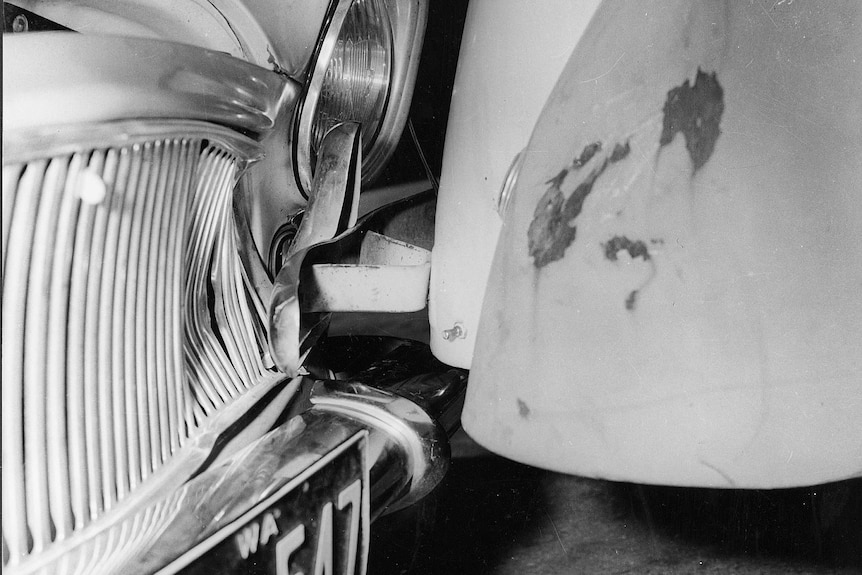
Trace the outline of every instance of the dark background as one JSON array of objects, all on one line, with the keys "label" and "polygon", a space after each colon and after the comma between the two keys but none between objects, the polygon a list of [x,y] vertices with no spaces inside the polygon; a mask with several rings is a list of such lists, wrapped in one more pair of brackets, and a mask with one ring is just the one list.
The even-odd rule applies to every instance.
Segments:
[{"label": "dark background", "polygon": [[[419,144],[433,174],[439,181],[450,102],[462,33],[468,4],[467,0],[431,0],[424,44],[416,80],[409,118],[413,125]],[[418,152],[407,127],[388,165],[374,185],[383,186],[422,179],[426,174]]]}]

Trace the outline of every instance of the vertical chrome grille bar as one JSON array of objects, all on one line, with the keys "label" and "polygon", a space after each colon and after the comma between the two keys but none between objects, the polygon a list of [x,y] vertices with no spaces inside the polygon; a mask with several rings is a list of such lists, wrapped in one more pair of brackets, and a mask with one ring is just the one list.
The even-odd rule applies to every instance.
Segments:
[{"label": "vertical chrome grille bar", "polygon": [[163,249],[166,196],[170,193],[175,175],[175,141],[166,141],[163,150],[163,165],[160,175],[158,189],[153,210],[154,218],[152,231],[149,235],[150,245],[147,285],[147,340],[149,408],[149,422],[151,437],[153,470],[158,469],[168,454],[166,387],[167,383],[164,379],[164,359],[160,345],[163,318],[159,311],[160,285],[164,278],[162,253]]},{"label": "vertical chrome grille bar", "polygon": [[51,540],[50,502],[47,451],[47,383],[46,372],[47,356],[46,352],[48,305],[52,242],[43,241],[55,233],[59,211],[59,197],[65,177],[67,158],[60,157],[54,159],[48,164],[42,186],[36,218],[27,287],[26,310],[24,330],[24,379],[27,383],[24,390],[25,436],[25,448],[24,457],[26,465],[27,498],[31,505],[30,525],[34,553],[42,550]]},{"label": "vertical chrome grille bar", "polygon": [[[85,279],[84,350],[84,400],[87,477],[91,519],[95,519],[101,515],[105,508],[105,501],[109,496],[102,492],[102,460],[100,450],[99,393],[98,378],[98,336],[99,286],[103,266],[104,236],[106,224],[106,212],[97,205],[85,202],[86,210],[92,213],[89,248],[89,271]],[[103,179],[106,151],[98,150],[92,154],[88,166],[89,180],[82,180],[81,193],[88,194],[85,188],[91,181],[95,186],[97,181]]]},{"label": "vertical chrome grille bar", "polygon": [[139,267],[143,224],[147,201],[147,192],[154,162],[154,145],[148,141],[141,148],[141,164],[138,178],[135,182],[135,199],[130,232],[128,279],[126,287],[124,324],[125,392],[127,447],[129,455],[129,472],[130,490],[134,490],[143,479],[142,464],[143,442],[140,431],[138,397],[141,381],[138,375],[138,367],[136,359],[138,331],[137,318],[137,306],[139,286]]},{"label": "vertical chrome grille bar", "polygon": [[14,382],[3,387],[2,415],[2,426],[3,532],[9,547],[10,563],[17,563],[28,550],[28,520],[30,511],[25,504],[26,494],[24,471],[24,391],[21,384],[23,380],[24,340],[22,331],[24,323],[24,311],[26,303],[26,283],[17,278],[13,281],[6,281],[8,274],[26,273],[30,260],[30,246],[32,241],[41,185],[46,163],[42,161],[33,163],[24,170],[18,183],[14,205],[14,212],[5,249],[9,271],[5,273],[2,300],[3,319],[2,324],[2,377],[4,382]]},{"label": "vertical chrome grille bar", "polygon": [[10,230],[13,219],[14,208],[16,193],[18,189],[18,181],[25,167],[25,165],[17,165],[4,167],[2,183],[2,269],[5,270],[6,256]]},{"label": "vertical chrome grille bar", "polygon": [[104,223],[100,232],[102,251],[102,269],[96,290],[98,305],[96,312],[96,346],[99,436],[100,463],[101,467],[100,490],[102,494],[105,512],[112,509],[117,498],[116,479],[116,461],[114,455],[113,404],[111,374],[111,324],[110,319],[113,303],[112,298],[116,259],[117,235],[120,216],[123,209],[122,198],[116,189],[116,182],[124,168],[120,165],[123,160],[122,154],[116,148],[107,151],[103,179],[106,197],[96,208],[102,214]]},{"label": "vertical chrome grille bar", "polygon": [[143,224],[140,235],[141,240],[138,260],[138,286],[144,288],[137,291],[136,306],[134,321],[136,326],[135,349],[136,376],[138,432],[140,444],[141,481],[146,480],[154,469],[153,454],[153,445],[158,445],[157,439],[153,441],[153,430],[149,423],[152,416],[150,405],[151,392],[148,385],[152,371],[148,348],[147,319],[148,292],[146,288],[149,282],[149,255],[154,205],[160,187],[164,146],[162,142],[156,142],[153,147],[152,161],[150,165],[150,172],[143,211]]},{"label": "vertical chrome grille bar", "polygon": [[183,193],[181,186],[183,177],[180,170],[183,154],[183,141],[175,140],[172,154],[172,171],[170,193],[166,199],[162,224],[160,251],[160,268],[157,318],[159,322],[159,330],[157,334],[157,340],[161,356],[159,364],[161,381],[165,382],[160,387],[160,415],[162,419],[165,442],[163,447],[165,460],[176,450],[177,438],[175,388],[184,384],[182,380],[174,380],[173,373],[170,330],[172,324],[171,317],[170,295],[176,289],[171,282],[173,276],[172,255],[173,237],[177,224],[176,206],[178,197]]},{"label": "vertical chrome grille bar", "polygon": [[[184,199],[188,194],[188,140],[182,140],[178,144],[175,154],[176,158],[177,188],[171,195],[168,211],[169,217],[166,232],[166,250],[163,258],[166,268],[165,279],[167,287],[161,297],[163,307],[162,316],[164,324],[165,370],[165,377],[170,383],[166,389],[168,410],[169,445],[170,453],[174,453],[178,449],[182,427],[178,418],[180,404],[178,396],[184,386],[184,380],[181,369],[177,371],[176,356],[181,350],[181,341],[177,341],[174,336],[182,332],[177,330],[179,325],[174,318],[181,311],[174,306],[174,293],[181,291],[175,287],[183,285],[181,272],[177,262],[176,252],[182,241]],[[179,272],[180,281],[176,281]]]},{"label": "vertical chrome grille bar", "polygon": [[51,481],[51,508],[58,539],[64,539],[73,529],[72,487],[70,481],[68,443],[66,383],[67,377],[66,336],[70,290],[78,209],[74,188],[83,165],[82,154],[74,154],[70,160],[60,204],[51,276],[49,322],[47,328],[47,354],[50,359],[47,363],[48,393],[48,417],[47,422],[49,474]]},{"label": "vertical chrome grille bar", "polygon": [[[190,387],[179,383],[185,381],[184,372],[183,321],[182,312],[183,290],[174,288],[171,294],[171,310],[168,315],[172,328],[169,332],[171,339],[169,344],[172,355],[171,364],[174,379],[177,383],[174,387],[176,398],[176,412],[179,446],[184,445],[194,426],[194,417],[191,410]],[[197,165],[200,143],[196,140],[183,142],[181,175],[183,174],[182,188],[185,192],[177,197],[175,208],[178,223],[173,228],[171,237],[173,244],[170,250],[171,264],[171,286],[186,286],[186,281],[183,258],[187,234],[185,233],[193,183],[193,177],[197,172]]]},{"label": "vertical chrome grille bar", "polygon": [[156,313],[156,291],[159,244],[159,230],[163,215],[162,211],[167,188],[171,163],[171,153],[173,146],[171,140],[162,143],[161,155],[162,161],[158,175],[154,196],[154,203],[151,211],[151,220],[149,229],[145,236],[148,240],[148,256],[146,260],[146,294],[144,311],[146,372],[147,408],[147,419],[150,447],[150,464],[153,471],[161,467],[163,439],[159,409],[159,359],[157,355],[156,342],[158,319]]},{"label": "vertical chrome grille bar", "polygon": [[90,222],[93,213],[84,206],[78,197],[78,191],[86,166],[87,159],[82,157],[82,168],[73,182],[71,188],[76,216],[73,259],[70,282],[66,348],[67,380],[67,414],[69,441],[69,461],[73,514],[75,518],[75,528],[80,529],[89,522],[89,495],[87,479],[86,443],[84,399],[84,319],[86,291],[90,249]]},{"label": "vertical chrome grille bar", "polygon": [[124,177],[119,178],[115,184],[115,191],[122,199],[122,207],[118,231],[116,267],[113,290],[113,309],[111,319],[112,356],[111,367],[113,414],[113,427],[115,435],[115,455],[117,463],[117,496],[119,500],[123,499],[130,490],[130,463],[128,455],[128,435],[126,423],[128,415],[125,402],[126,386],[126,368],[124,319],[126,315],[126,293],[129,262],[130,240],[138,180],[140,176],[140,165],[142,158],[142,152],[140,144],[121,151],[129,164]]},{"label": "vertical chrome grille bar", "polygon": [[[100,289],[99,330],[99,375],[101,435],[100,440],[103,464],[103,486],[111,485],[107,492],[114,495],[119,502],[125,492],[122,481],[124,458],[118,453],[117,444],[123,440],[116,425],[118,410],[122,408],[117,394],[122,392],[122,388],[117,388],[114,378],[116,354],[115,348],[121,345],[121,340],[116,340],[113,332],[115,312],[122,307],[119,299],[115,297],[117,279],[122,274],[120,258],[122,225],[128,208],[126,195],[130,166],[129,150],[125,148],[109,152],[109,158],[114,157],[116,168],[105,173],[108,196],[103,208],[107,210],[108,223],[105,239],[105,257]],[[114,499],[106,499],[106,508],[111,508]]]}]

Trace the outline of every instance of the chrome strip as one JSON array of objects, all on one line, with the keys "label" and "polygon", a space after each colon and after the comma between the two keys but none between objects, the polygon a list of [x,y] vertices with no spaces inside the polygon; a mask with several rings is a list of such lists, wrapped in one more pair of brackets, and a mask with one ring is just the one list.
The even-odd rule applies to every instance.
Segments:
[{"label": "chrome strip", "polygon": [[58,200],[65,181],[64,157],[50,163],[47,168],[35,224],[34,240],[28,285],[27,302],[24,330],[25,355],[32,356],[25,359],[24,379],[30,384],[25,388],[25,462],[27,466],[27,500],[33,504],[34,514],[39,520],[31,523],[34,550],[43,548],[51,539],[49,468],[47,438],[47,422],[58,417],[54,412],[48,419],[47,400],[49,386],[46,376],[46,367],[48,360],[46,345],[48,333],[48,300],[45,296],[49,289],[51,256],[54,244],[37,239],[51,237],[56,227],[60,203]]},{"label": "chrome strip", "polygon": [[298,84],[276,73],[222,53],[170,42],[136,38],[87,35],[64,32],[41,32],[37,34],[3,35],[3,66],[5,78],[15,78],[14,90],[8,89],[3,91],[4,131],[135,118],[165,119],[172,118],[203,120],[259,134],[273,127],[277,115],[285,105],[291,106],[298,94]]},{"label": "chrome strip", "polygon": [[24,470],[24,442],[25,414],[21,408],[24,400],[24,389],[16,383],[23,379],[24,367],[24,341],[20,331],[24,324],[26,297],[26,281],[6,282],[9,273],[6,269],[25,274],[30,262],[30,246],[35,227],[33,223],[36,216],[37,201],[46,162],[41,162],[24,171],[14,191],[14,210],[8,240],[3,247],[5,259],[2,310],[3,357],[2,366],[2,381],[15,383],[3,387],[2,416],[2,441],[3,463],[2,468],[3,532],[10,554],[10,563],[16,562],[21,555],[27,552],[28,544],[27,526],[28,510],[25,505],[26,498]]},{"label": "chrome strip", "polygon": [[316,410],[337,414],[360,422],[372,430],[372,436],[369,442],[373,453],[375,441],[382,443],[381,451],[397,451],[404,467],[395,485],[387,485],[380,478],[391,474],[379,461],[372,465],[372,480],[377,480],[376,492],[373,502],[376,515],[417,502],[429,493],[444,477],[449,465],[449,447],[447,433],[431,416],[418,405],[404,397],[359,383],[330,381],[316,383],[312,391],[311,402]]},{"label": "chrome strip", "polygon": [[330,130],[322,142],[317,169],[312,185],[309,203],[285,262],[275,279],[268,310],[269,351],[278,369],[290,375],[296,374],[304,358],[304,354],[313,342],[316,325],[311,326],[303,325],[299,303],[299,280],[305,258],[314,246],[331,239],[355,224],[358,211],[361,159],[361,134],[358,123],[343,123]]},{"label": "chrome strip", "polygon": [[[72,186],[77,180],[81,167],[81,156],[75,155],[70,158],[60,201],[59,212],[55,230],[56,241],[52,256],[51,280],[47,298],[49,302],[46,344],[46,356],[53,358],[47,365],[47,381],[57,382],[66,380],[67,359],[66,352],[68,311],[70,286],[67,280],[71,275],[74,247],[75,228],[74,197]],[[66,538],[73,528],[73,513],[71,481],[69,468],[68,435],[64,418],[51,416],[47,420],[49,472],[52,482],[50,486],[51,508],[58,539]],[[67,403],[66,390],[62,385],[48,385],[47,408],[49,414],[67,414]]]},{"label": "chrome strip", "polygon": [[126,147],[151,143],[155,141],[176,138],[190,140],[206,140],[230,153],[242,163],[254,162],[262,158],[261,148],[254,142],[231,129],[201,121],[175,119],[155,122],[140,120],[120,120],[94,124],[40,126],[16,130],[11,130],[4,126],[3,135],[3,166],[49,157],[53,157],[98,149]]}]

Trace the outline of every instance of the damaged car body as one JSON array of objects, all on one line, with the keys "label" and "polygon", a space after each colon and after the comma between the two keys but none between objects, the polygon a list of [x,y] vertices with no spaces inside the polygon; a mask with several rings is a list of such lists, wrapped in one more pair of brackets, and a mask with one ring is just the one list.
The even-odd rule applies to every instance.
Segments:
[{"label": "damaged car body", "polygon": [[449,439],[459,425],[488,452],[551,471],[636,484],[725,489],[769,489],[806,486],[862,477],[862,242],[862,113],[862,10],[854,3],[578,0],[471,0],[438,183],[400,186],[378,194],[371,185],[388,163],[407,121],[428,11],[427,0],[181,0],[18,0],[4,3],[3,273],[3,568],[10,573],[365,573],[373,521],[422,500],[440,483],[450,462]]},{"label": "damaged car body", "polygon": [[[654,485],[733,489],[768,489],[810,486],[862,476],[862,386],[862,256],[858,240],[862,211],[862,123],[858,105],[862,91],[862,15],[854,2],[817,7],[797,2],[607,2],[581,3],[571,16],[562,1],[551,9],[560,18],[546,17],[547,53],[532,36],[522,42],[513,23],[534,17],[513,5],[470,4],[485,20],[497,15],[496,34],[476,34],[481,54],[462,55],[462,64],[479,68],[504,41],[547,60],[547,65],[514,51],[503,57],[521,59],[520,69],[556,65],[559,73],[540,87],[522,81],[525,90],[543,92],[530,120],[503,95],[489,105],[524,126],[521,142],[504,139],[492,124],[464,128],[461,141],[448,141],[439,201],[431,298],[432,348],[445,361],[471,369],[462,424],[481,446],[522,463],[581,476]],[[453,101],[453,116],[477,124],[483,117],[473,104]],[[469,337],[454,343],[439,336],[455,320]],[[489,93],[465,76],[459,90]],[[566,62],[554,60],[566,41],[573,48]],[[498,72],[501,84],[518,80]],[[491,134],[484,146],[474,134]]]},{"label": "damaged car body", "polygon": [[343,0],[312,2],[4,2],[3,192],[3,567],[9,573],[365,572],[371,520],[421,499],[440,481],[448,465],[448,437],[457,427],[467,373],[435,361],[425,347],[400,337],[374,338],[375,352],[336,366],[340,338],[322,339],[332,319],[340,314],[416,312],[427,304],[430,245],[414,245],[416,234],[389,231],[434,199],[410,189],[380,209],[358,194],[384,167],[406,122],[428,12],[425,1]]}]

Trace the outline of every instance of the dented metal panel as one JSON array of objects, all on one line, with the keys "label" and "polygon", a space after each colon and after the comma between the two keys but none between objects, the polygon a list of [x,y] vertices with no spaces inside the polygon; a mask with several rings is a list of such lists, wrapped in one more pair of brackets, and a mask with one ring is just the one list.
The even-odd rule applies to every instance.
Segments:
[{"label": "dented metal panel", "polygon": [[604,2],[581,39],[537,125],[509,203],[486,294],[463,421],[467,431],[484,446],[519,461],[569,473],[627,481],[694,486],[766,488],[814,484],[862,475],[862,299],[862,244],[858,243],[862,222],[862,8],[852,1],[815,5],[797,2]]}]

